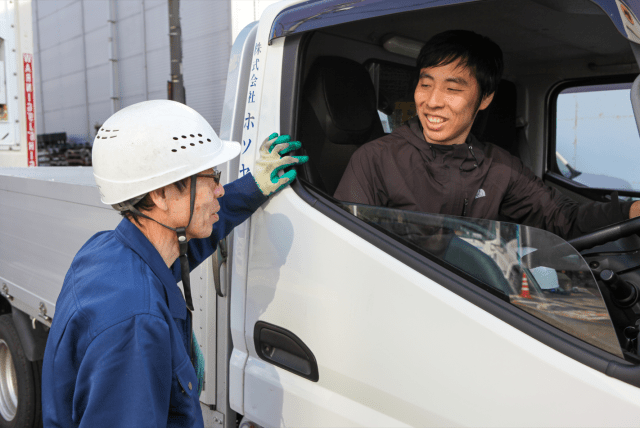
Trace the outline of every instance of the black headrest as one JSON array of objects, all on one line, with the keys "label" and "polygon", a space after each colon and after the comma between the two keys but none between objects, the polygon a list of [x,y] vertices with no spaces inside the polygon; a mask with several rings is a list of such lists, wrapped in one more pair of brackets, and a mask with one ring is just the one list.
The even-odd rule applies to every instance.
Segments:
[{"label": "black headrest", "polygon": [[324,131],[328,140],[335,144],[360,144],[369,141],[376,119],[379,123],[374,89],[370,76],[362,65],[350,59],[339,57],[320,57],[313,64],[309,74],[304,92],[304,99],[310,104]]},{"label": "black headrest", "polygon": [[514,83],[502,79],[495,93],[494,98],[488,108],[478,113],[471,130],[472,134],[482,141],[493,143],[505,149],[513,154],[517,154],[517,141],[516,118],[517,100],[516,87]]}]

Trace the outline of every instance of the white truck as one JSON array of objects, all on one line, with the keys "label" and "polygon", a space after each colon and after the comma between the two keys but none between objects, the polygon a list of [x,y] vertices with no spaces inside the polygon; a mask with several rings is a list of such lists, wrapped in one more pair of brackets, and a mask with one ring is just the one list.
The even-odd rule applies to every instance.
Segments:
[{"label": "white truck", "polygon": [[[488,111],[477,117],[474,134],[509,149],[549,185],[578,201],[640,197],[640,190],[589,188],[562,175],[554,153],[563,140],[561,108],[569,97],[594,96],[593,108],[611,109],[582,122],[594,127],[575,129],[574,157],[594,155],[593,165],[608,164],[608,177],[623,173],[623,163],[640,152],[636,122],[640,115],[640,90],[637,78],[640,53],[639,5],[618,0],[466,0],[360,1],[328,0],[320,1],[285,1],[269,7],[259,20],[243,29],[232,48],[220,137],[242,143],[241,157],[220,167],[227,182],[253,169],[260,142],[274,131],[299,139],[311,161],[298,169],[299,180],[273,198],[233,232],[216,254],[191,273],[195,331],[206,360],[205,385],[201,398],[206,427],[264,426],[506,426],[640,426],[639,290],[640,282],[640,220],[629,220],[568,242],[548,232],[514,224],[345,203],[331,197],[351,154],[363,143],[384,134],[381,115],[389,129],[411,108],[415,58],[424,41],[446,29],[470,29],[494,39],[505,51],[505,76]],[[71,260],[83,243],[96,232],[116,227],[121,217],[101,202],[89,167],[53,168],[0,168],[0,426],[38,426],[41,361],[57,298]],[[529,252],[516,251],[523,273],[543,266],[569,278],[571,287],[559,293],[512,280],[484,248],[512,245],[514,241]],[[463,238],[469,234],[492,245],[472,245]]]}]

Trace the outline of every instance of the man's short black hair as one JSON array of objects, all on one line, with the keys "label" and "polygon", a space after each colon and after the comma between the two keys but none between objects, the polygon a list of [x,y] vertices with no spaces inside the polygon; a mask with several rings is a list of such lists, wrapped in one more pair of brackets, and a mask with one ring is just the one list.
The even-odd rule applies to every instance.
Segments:
[{"label": "man's short black hair", "polygon": [[478,82],[480,89],[480,101],[486,96],[494,93],[502,77],[503,67],[503,56],[502,51],[498,45],[487,37],[483,36],[471,31],[463,30],[450,30],[434,35],[421,50],[417,60],[418,80],[421,69],[436,66],[444,66],[461,59],[460,65],[468,67]]}]

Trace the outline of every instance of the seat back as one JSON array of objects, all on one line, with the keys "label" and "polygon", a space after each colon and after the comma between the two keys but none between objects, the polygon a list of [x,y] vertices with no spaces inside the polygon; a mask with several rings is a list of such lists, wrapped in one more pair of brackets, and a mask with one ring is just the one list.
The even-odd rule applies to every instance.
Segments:
[{"label": "seat back", "polygon": [[314,62],[304,85],[301,100],[298,138],[309,156],[309,161],[303,168],[309,181],[317,187],[331,195],[335,192],[351,156],[360,145],[385,135],[377,110],[375,90],[368,72],[360,63],[341,57],[320,57]]},{"label": "seat back", "polygon": [[514,156],[518,156],[516,117],[517,100],[515,84],[509,81],[502,80],[499,85],[495,93],[493,101],[485,110],[479,111],[470,132],[481,141],[490,142],[508,151]]}]

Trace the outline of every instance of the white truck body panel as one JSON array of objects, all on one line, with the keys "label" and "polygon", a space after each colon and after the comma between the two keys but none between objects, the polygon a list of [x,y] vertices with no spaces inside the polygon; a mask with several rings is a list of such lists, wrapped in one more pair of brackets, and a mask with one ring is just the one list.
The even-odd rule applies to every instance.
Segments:
[{"label": "white truck body panel", "polygon": [[[247,97],[244,118],[248,119],[247,126],[243,127],[242,139],[243,151],[239,157],[239,170],[234,174],[243,175],[246,166],[252,168],[259,155],[260,144],[273,132],[279,132],[280,125],[279,104],[282,62],[282,40],[270,46],[268,42],[271,29],[271,24],[279,12],[284,8],[299,2],[281,2],[266,9],[258,25],[253,46],[247,45],[253,52],[251,63],[250,75],[257,78],[257,86],[249,86],[249,91],[253,91],[253,98]],[[232,297],[231,320],[232,339],[234,344],[230,368],[230,377],[237,382],[230,382],[230,405],[237,412],[244,413],[243,402],[244,383],[239,380],[245,380],[244,369],[251,344],[244,343],[245,327],[244,321],[245,303],[243,297],[247,282],[251,223],[251,218],[235,229],[233,244],[233,270],[231,282]]]},{"label": "white truck body panel", "polygon": [[20,309],[46,323],[39,315],[38,309],[41,301],[45,304],[48,316],[53,317],[55,310],[55,303],[71,261],[83,244],[96,232],[116,228],[120,218],[116,211],[101,203],[93,177],[92,168],[78,167],[57,168],[53,167],[35,168],[0,168],[0,263],[0,281],[8,286],[9,294],[15,297],[15,303]]},{"label": "white truck body panel", "polygon": [[[302,201],[290,190],[267,204],[253,216],[247,293],[245,339],[250,352],[245,374],[244,414],[264,426],[632,426],[638,422],[628,418],[640,410],[640,390],[596,371],[548,347],[433,282],[330,220]],[[253,326],[259,319],[290,330],[303,339],[314,353],[319,365],[320,381],[314,383],[258,359],[253,346]]]}]

